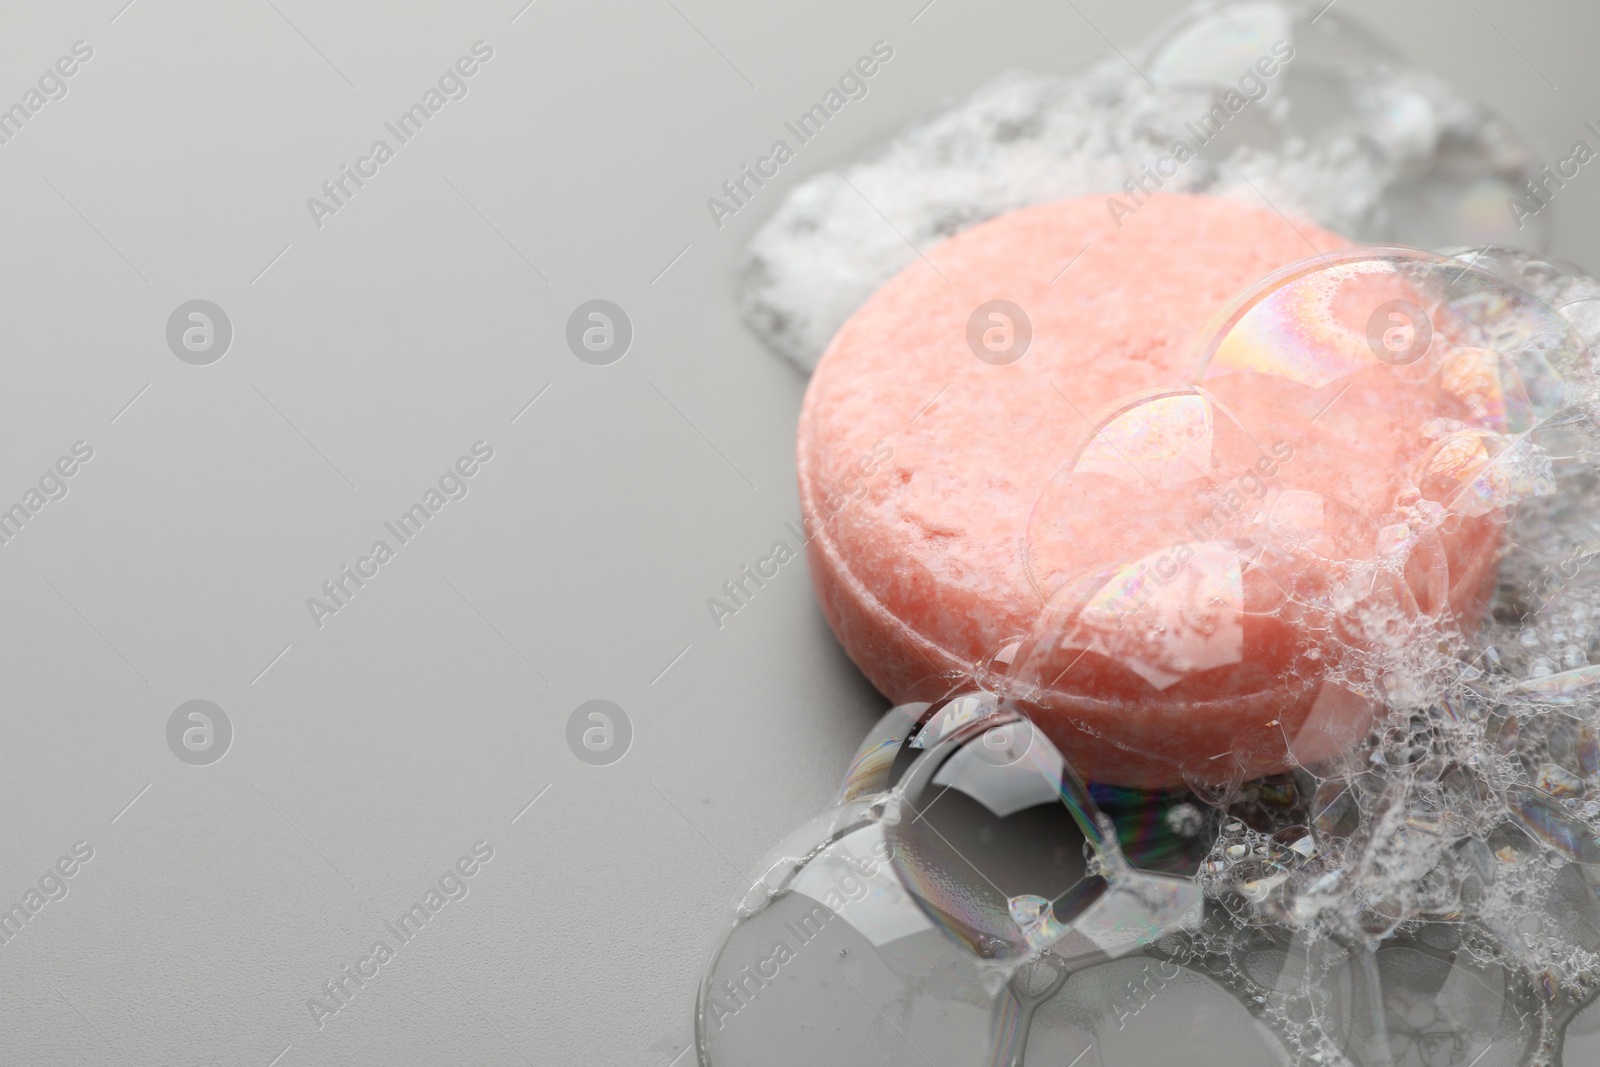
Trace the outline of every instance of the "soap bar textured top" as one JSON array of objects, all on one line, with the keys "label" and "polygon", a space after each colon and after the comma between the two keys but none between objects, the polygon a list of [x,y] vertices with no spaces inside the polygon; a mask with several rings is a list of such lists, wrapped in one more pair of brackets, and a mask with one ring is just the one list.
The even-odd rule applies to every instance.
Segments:
[{"label": "soap bar textured top", "polygon": [[[1036,719],[1091,779],[1146,787],[1267,772],[1326,755],[1364,730],[1371,707],[1323,678],[1351,637],[1318,635],[1319,619],[1273,603],[1285,590],[1255,588],[1205,540],[1235,513],[1271,505],[1273,522],[1305,524],[1304,558],[1371,554],[1426,445],[1419,427],[1450,412],[1407,377],[1354,376],[1344,385],[1243,373],[1205,381],[1197,348],[1206,328],[1240,291],[1286,265],[1348,246],[1343,238],[1270,209],[1205,197],[1160,196],[1114,222],[1100,197],[1040,206],[1001,216],[937,246],[879,290],[841,329],[815,371],[800,420],[798,462],[803,509],[815,524],[807,552],[824,613],[855,663],[893,701],[926,698],[942,677],[974,672],[1035,628],[1058,592],[1089,575],[1116,577],[1143,614],[1100,603],[1096,610],[1135,620],[1137,634],[1108,628],[1051,671]],[[1442,526],[1437,565],[1451,577],[1425,611],[1472,616],[1491,575],[1499,528],[1494,516],[1472,516]],[[1307,332],[1284,334],[1284,344],[1318,346],[1323,363],[1357,357],[1336,349],[1364,338],[1368,309],[1394,292],[1344,292],[1332,307],[1334,342]],[[1117,564],[1143,560],[1162,574],[1161,590],[1121,576]],[[1331,561],[1326,574],[1296,575],[1293,595],[1344,580]],[[1180,649],[1157,638],[1168,614],[1192,630]],[[1106,434],[1107,420],[1132,403],[1141,417]],[[1198,623],[1187,601],[1232,604]],[[1073,459],[1087,476],[1062,477]]]}]

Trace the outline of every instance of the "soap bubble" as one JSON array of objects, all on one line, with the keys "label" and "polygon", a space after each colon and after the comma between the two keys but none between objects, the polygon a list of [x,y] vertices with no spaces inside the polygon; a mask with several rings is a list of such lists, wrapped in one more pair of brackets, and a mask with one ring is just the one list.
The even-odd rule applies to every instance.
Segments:
[{"label": "soap bubble", "polygon": [[1095,1063],[1101,1067],[1144,1067],[1161,1064],[1182,1064],[1186,1067],[1287,1067],[1294,1062],[1281,1040],[1222,981],[1202,969],[1151,956],[1132,956],[1102,964],[1074,975],[1069,985],[1037,1009],[1028,1046],[1028,1063],[1069,1065],[1086,1048],[1093,1049],[1079,1064]]},{"label": "soap bubble", "polygon": [[979,1062],[988,1050],[989,1023],[997,993],[997,981],[931,923],[911,900],[887,864],[882,809],[859,805],[843,807],[802,828],[763,862],[763,870],[735,909],[734,919],[708,965],[696,1005],[696,1040],[701,1062],[714,1065],[868,1063],[899,1067],[926,1064],[919,1049],[935,1049],[966,1062]]},{"label": "soap bubble", "polygon": [[1322,0],[1250,0],[1240,3],[1203,3],[1178,16],[1144,52],[1143,68],[1159,89],[1193,89],[1211,92],[1219,103],[1231,92],[1252,101],[1234,122],[1254,120],[1244,144],[1266,159],[1281,154],[1290,159],[1319,145],[1350,145],[1349,157],[1365,161],[1363,193],[1373,198],[1360,237],[1428,248],[1451,242],[1508,243],[1543,247],[1550,222],[1541,212],[1518,223],[1507,208],[1508,199],[1525,196],[1523,185],[1536,167],[1508,129],[1492,117],[1479,125],[1477,143],[1462,151],[1446,151],[1444,129],[1456,120],[1447,103],[1429,90],[1426,80],[1380,39]]},{"label": "soap bubble", "polygon": [[[1282,592],[1273,581],[1253,581],[1257,567],[1249,531],[1260,519],[1258,504],[1267,490],[1266,472],[1277,464],[1232,418],[1198,390],[1186,389],[1135,398],[1103,418],[1075,455],[1039,494],[1028,525],[1026,547],[1029,571],[1047,605],[1048,629],[1061,638],[1048,650],[1035,637],[1024,645],[1012,673],[1047,691],[1144,694],[1168,690],[1193,673],[1243,666],[1244,616],[1273,614],[1282,603]],[[1121,503],[1131,495],[1148,504],[1131,513]],[[1129,521],[1108,526],[1104,515],[1125,514]]]},{"label": "soap bubble", "polygon": [[1574,990],[1572,995],[1563,999],[1568,1001],[1553,1038],[1557,1054],[1553,1061],[1564,1065],[1600,1062],[1600,995],[1600,986],[1581,990]]},{"label": "soap bubble", "polygon": [[[899,817],[887,831],[895,866],[908,890],[931,919],[980,958],[1009,962],[1029,960],[1048,949],[1070,961],[1122,955],[1190,922],[1200,900],[1188,881],[1134,870],[1121,853],[1110,822],[1099,812],[1085,786],[1053,745],[1003,704],[990,719],[964,726],[929,747],[898,784]],[[999,750],[1018,758],[1001,761],[987,741],[998,732],[1007,736]],[[1015,743],[1019,728],[1029,738],[1025,750]]]},{"label": "soap bubble", "polygon": [[[1473,1064],[1477,1067],[1515,1067],[1528,1062],[1540,1032],[1536,999],[1526,978],[1500,965],[1476,960],[1469,951],[1438,948],[1420,937],[1397,939],[1378,948],[1364,967],[1361,953],[1333,974],[1333,1038],[1359,1067],[1386,1067],[1403,1064]],[[1367,1011],[1368,1002],[1378,1005],[1378,1011]]]},{"label": "soap bubble", "polygon": [[697,1041],[707,1063],[918,1062],[920,1048],[972,1062],[1026,1049],[1032,1010],[1057,995],[1068,975],[1139,952],[1198,923],[1200,894],[1192,880],[1137,868],[1122,854],[1113,826],[1059,752],[1010,703],[994,694],[968,690],[930,702],[893,708],[862,743],[836,808],[803,827],[765,857],[734,910],[734,922],[707,969],[697,1010]]}]

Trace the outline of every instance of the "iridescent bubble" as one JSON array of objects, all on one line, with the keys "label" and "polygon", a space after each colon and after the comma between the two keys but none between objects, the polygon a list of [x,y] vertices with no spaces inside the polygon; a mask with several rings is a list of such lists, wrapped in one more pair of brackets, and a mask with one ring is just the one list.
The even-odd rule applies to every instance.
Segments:
[{"label": "iridescent bubble", "polygon": [[[1047,603],[1041,624],[1013,657],[1013,677],[1038,690],[1137,694],[1164,691],[1198,672],[1249,669],[1245,661],[1247,619],[1274,614],[1284,595],[1259,558],[1260,538],[1251,533],[1262,524],[1277,462],[1225,411],[1199,390],[1185,389],[1132,397],[1102,419],[1096,431],[1039,494],[1028,525],[1025,546],[1031,575]],[[1131,515],[1121,503],[1132,494],[1148,504]],[[1108,526],[1102,515],[1124,514],[1127,521]]]},{"label": "iridescent bubble", "polygon": [[707,1063],[914,1062],[925,1047],[962,1062],[1022,1062],[1033,1011],[1056,996],[1069,973],[1134,952],[1195,925],[1200,893],[1190,880],[1136,870],[1121,854],[1111,826],[1057,750],[1009,705],[992,694],[971,692],[892,710],[868,736],[852,765],[839,806],[798,830],[761,860],[702,982],[696,1040]]},{"label": "iridescent bubble", "polygon": [[1184,789],[1155,791],[1135,789],[1089,782],[1089,793],[1100,812],[1110,819],[1123,854],[1132,865],[1142,870],[1187,876],[1193,875],[1209,849],[1215,826],[1214,813],[1207,813],[1192,793]]},{"label": "iridescent bubble", "polygon": [[778,1067],[861,1062],[901,1067],[924,1064],[917,1047],[943,1050],[964,1062],[981,1062],[990,1050],[989,1024],[998,992],[997,980],[927,920],[889,867],[882,823],[872,818],[840,819],[838,811],[800,829],[764,863],[770,864],[741,903],[702,980],[696,1015],[696,1042],[702,1063],[717,1065],[769,1064]]},{"label": "iridescent bubble", "polygon": [[1270,55],[1272,43],[1292,36],[1292,15],[1284,5],[1270,2],[1232,4],[1215,12],[1208,18],[1184,18],[1172,27],[1152,46],[1146,73],[1158,85],[1200,85],[1228,87],[1261,56]]},{"label": "iridescent bubble", "polygon": [[1308,145],[1347,144],[1367,162],[1367,173],[1399,172],[1396,180],[1383,186],[1360,238],[1426,247],[1455,242],[1519,244],[1542,248],[1548,242],[1549,216],[1542,212],[1517,220],[1506,207],[1538,169],[1532,154],[1506,125],[1486,115],[1470,148],[1445,130],[1457,120],[1445,112],[1442,97],[1426,76],[1408,67],[1386,43],[1321,0],[1253,0],[1241,3],[1197,5],[1177,18],[1146,51],[1142,66],[1156,86],[1211,90],[1219,103],[1229,91],[1252,102],[1236,121],[1248,125],[1249,143],[1266,152],[1304,156]]},{"label": "iridescent bubble", "polygon": [[840,804],[887,791],[892,783],[892,775],[896,759],[911,736],[917,731],[924,716],[930,710],[931,704],[896,705],[885,714],[862,741],[850,762],[836,800]]},{"label": "iridescent bubble", "polygon": [[1360,827],[1361,819],[1357,796],[1347,784],[1339,782],[1327,782],[1320,785],[1312,801],[1313,818],[1312,827],[1320,839],[1325,843],[1347,838]]},{"label": "iridescent bubble", "polygon": [[[989,719],[965,725],[927,747],[896,788],[902,804],[897,821],[886,829],[896,871],[931,921],[980,958],[1009,962],[1028,960],[1047,948],[1069,960],[1121,956],[1190,921],[1199,897],[1189,881],[1137,871],[1129,865],[1083,783],[1044,735],[1029,730],[1020,745],[1014,731],[1026,721],[1003,707]],[[1005,733],[1005,744],[990,747],[985,741],[997,731]]]},{"label": "iridescent bubble", "polygon": [[[1319,563],[1298,572],[1318,579],[1307,602],[1340,614],[1377,595],[1403,613],[1437,614],[1448,609],[1471,617],[1484,592],[1483,543],[1495,537],[1507,508],[1554,492],[1558,466],[1592,452],[1592,431],[1581,414],[1590,376],[1586,343],[1569,322],[1537,296],[1472,263],[1406,249],[1362,249],[1310,259],[1281,271],[1244,293],[1221,313],[1201,351],[1200,387],[1258,440],[1284,440],[1293,450],[1298,478],[1321,489],[1295,488],[1274,505],[1269,543]],[[1397,434],[1371,434],[1371,412],[1383,410]]]},{"label": "iridescent bubble", "polygon": [[1575,815],[1562,808],[1550,794],[1525,787],[1513,787],[1507,795],[1511,814],[1521,828],[1538,841],[1568,858],[1591,866],[1600,865],[1600,844],[1591,828]]},{"label": "iridescent bubble", "polygon": [[1548,750],[1552,760],[1575,775],[1586,779],[1600,774],[1600,730],[1592,722],[1561,716],[1551,727],[1548,737]]},{"label": "iridescent bubble", "polygon": [[1536,678],[1530,678],[1517,683],[1517,689],[1554,703],[1569,703],[1591,697],[1600,684],[1600,664]]},{"label": "iridescent bubble", "polygon": [[[1323,724],[1307,732],[1329,679],[1352,664],[1389,678],[1387,696],[1410,670],[1407,650],[1432,632],[1475,626],[1491,591],[1497,542],[1509,514],[1523,503],[1552,496],[1561,473],[1600,458],[1600,444],[1585,411],[1590,381],[1588,349],[1573,325],[1540,297],[1473,263],[1408,249],[1354,249],[1293,264],[1254,285],[1219,312],[1197,349],[1194,385],[1128,396],[1097,415],[1092,432],[1038,493],[1023,540],[1028,572],[1044,606],[1033,634],[1006,652],[1013,694],[1056,712],[1047,723],[1062,744],[1112,744],[1148,760],[1175,763],[1185,779],[1226,780],[1236,765],[1249,777],[1329,754]],[[1189,709],[1218,721],[1242,720],[1227,763],[1207,767],[1171,745],[1171,726]],[[1359,730],[1367,712],[1356,700],[1341,731]],[[1279,715],[1214,711],[1222,699]]]},{"label": "iridescent bubble", "polygon": [[1493,430],[1464,429],[1446,433],[1425,453],[1412,475],[1422,498],[1439,504],[1446,512],[1477,518],[1529,499],[1553,493],[1555,488],[1551,458],[1530,435],[1513,440]]}]

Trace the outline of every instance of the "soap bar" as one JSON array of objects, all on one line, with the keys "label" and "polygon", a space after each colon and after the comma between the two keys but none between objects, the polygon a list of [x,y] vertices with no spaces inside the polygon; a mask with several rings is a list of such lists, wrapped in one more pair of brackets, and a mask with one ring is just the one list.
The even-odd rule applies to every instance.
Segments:
[{"label": "soap bar", "polygon": [[[1434,464],[1436,480],[1479,469],[1457,439],[1441,457],[1434,439],[1487,403],[1471,351],[1455,351],[1438,371],[1448,326],[1405,318],[1409,292],[1397,275],[1344,276],[1335,292],[1290,290],[1207,353],[1203,343],[1237,295],[1285,266],[1348,248],[1343,238],[1270,209],[1209,197],[1158,196],[1114,217],[1101,197],[1016,210],[943,242],[885,285],[843,325],[819,364],[806,395],[799,427],[798,469],[810,567],[824,613],[853,661],[891,701],[925,699],[955,678],[1006,672],[1019,647],[1029,650],[1034,719],[1089,779],[1144,788],[1255,777],[1330,756],[1361,737],[1373,715],[1371,700],[1333,680],[1367,627],[1423,616],[1458,625],[1476,620],[1492,581],[1501,521],[1495,511],[1418,498],[1418,464]],[[1402,354],[1419,331],[1440,333],[1428,360],[1384,359],[1389,342]],[[1382,609],[1348,614],[1352,599]],[[1296,319],[1296,300],[1317,306]]]}]

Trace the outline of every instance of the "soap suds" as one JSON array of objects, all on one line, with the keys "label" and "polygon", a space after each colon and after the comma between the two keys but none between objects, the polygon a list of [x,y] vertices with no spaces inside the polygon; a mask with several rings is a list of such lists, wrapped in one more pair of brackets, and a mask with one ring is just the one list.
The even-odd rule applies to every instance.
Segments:
[{"label": "soap suds", "polygon": [[[1192,130],[1261,60],[1275,75],[1257,78],[1265,93],[1230,115],[1226,127],[1161,185],[1161,192],[1205,193],[1273,207],[1364,243],[1398,243],[1419,247],[1494,243],[1540,250],[1549,219],[1533,218],[1518,232],[1506,204],[1538,165],[1507,124],[1439,79],[1405,65],[1335,11],[1311,21],[1323,4],[1253,3],[1200,6],[1129,56],[1151,79],[1113,56],[1074,76],[1017,71],[998,77],[943,113],[911,127],[871,158],[812,177],[794,189],[751,243],[738,268],[737,297],[745,322],[771,347],[808,373],[845,319],[877,288],[943,239],[999,214],[1030,205],[1096,193],[1135,206],[1124,185],[1171,154],[1175,143],[1202,144]],[[1291,60],[1277,64],[1272,45],[1281,40],[1294,49]],[[1063,251],[1063,268],[1076,250]]]}]

